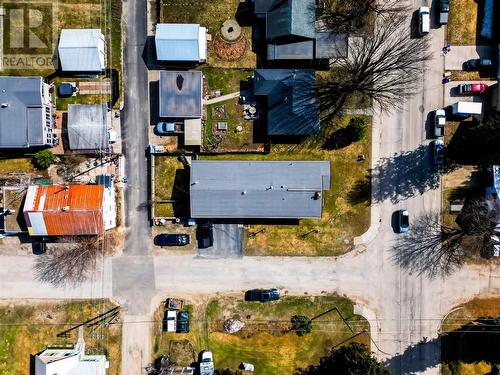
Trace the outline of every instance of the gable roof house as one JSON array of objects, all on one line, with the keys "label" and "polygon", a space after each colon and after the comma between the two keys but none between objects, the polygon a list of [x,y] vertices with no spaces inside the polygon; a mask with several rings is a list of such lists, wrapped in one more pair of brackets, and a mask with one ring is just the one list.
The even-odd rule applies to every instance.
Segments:
[{"label": "gable roof house", "polygon": [[320,218],[322,214],[323,198],[323,192],[330,188],[330,161],[232,161],[192,160],[190,171],[190,204],[191,218],[256,218],[283,219]]},{"label": "gable roof house", "polygon": [[330,31],[316,31],[316,5],[315,0],[254,0],[254,12],[258,18],[265,18],[267,46],[267,62],[286,60],[317,60],[335,58],[347,54],[347,34],[336,34]]},{"label": "gable roof house", "polygon": [[254,93],[263,108],[264,117],[267,127],[267,134],[271,136],[304,136],[318,133],[320,129],[320,104],[316,96],[315,83],[315,70],[271,69],[258,69],[254,71],[253,87]]},{"label": "gable roof house", "polygon": [[207,61],[207,29],[197,24],[163,24],[159,23],[156,27],[155,43],[156,49],[157,60],[162,61],[185,62],[201,63]]},{"label": "gable roof house", "polygon": [[82,72],[97,73],[106,69],[106,43],[105,38],[100,29],[62,29],[58,47],[58,52],[61,70],[68,72]]},{"label": "gable roof house", "polygon": [[18,148],[41,147],[52,146],[57,143],[57,138],[53,130],[54,126],[52,96],[50,91],[51,86],[43,81],[42,77],[12,77],[2,76],[0,79],[0,148],[13,149]]},{"label": "gable roof house", "polygon": [[63,185],[41,186],[35,185],[28,188],[23,209],[24,216],[28,229],[28,233],[33,236],[45,236],[56,235],[60,236],[71,235],[98,235],[116,226],[115,190],[113,186],[97,185]]},{"label": "gable roof house", "polygon": [[71,150],[83,153],[87,152],[94,153],[96,150],[105,151],[109,150],[108,123],[111,121],[108,113],[106,104],[97,104],[93,105],[87,104],[69,104],[68,108],[67,127],[70,151]]},{"label": "gable roof house", "polygon": [[73,348],[61,347],[62,348],[54,347],[48,348],[41,353],[35,356],[35,375],[105,375],[109,364],[105,355],[89,355],[85,354],[85,343],[80,340]]}]

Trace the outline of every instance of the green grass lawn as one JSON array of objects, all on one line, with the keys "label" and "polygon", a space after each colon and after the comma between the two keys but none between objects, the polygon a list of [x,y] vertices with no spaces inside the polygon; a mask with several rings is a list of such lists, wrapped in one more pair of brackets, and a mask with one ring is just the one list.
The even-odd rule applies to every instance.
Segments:
[{"label": "green grass lawn", "polygon": [[[246,160],[329,160],[331,164],[331,183],[330,190],[324,192],[324,202],[323,215],[321,219],[302,219],[298,225],[251,225],[247,232],[245,255],[340,255],[352,249],[354,237],[362,234],[368,229],[370,209],[368,202],[370,189],[369,182],[366,178],[370,164],[371,146],[371,129],[369,128],[366,137],[360,141],[339,149],[330,149],[325,146],[326,139],[340,129],[344,128],[353,116],[342,116],[336,118],[326,133],[324,137],[312,137],[297,145],[273,145],[272,150],[269,154],[255,155],[235,155],[229,154],[204,157],[207,158]],[[358,162],[356,157],[362,153],[367,157],[363,162]],[[371,117],[364,117],[368,125],[371,125]],[[247,234],[260,233],[250,238]]]},{"label": "green grass lawn", "polygon": [[[255,364],[255,375],[293,374],[294,370],[316,362],[333,346],[353,335],[335,311],[330,313],[313,322],[313,329],[310,334],[300,337],[289,331],[290,318],[296,314],[305,315],[312,318],[336,306],[350,323],[356,333],[370,328],[364,317],[353,315],[353,303],[345,298],[334,296],[323,296],[321,297],[283,297],[281,301],[271,303],[245,302],[241,299],[221,298],[211,301],[206,305],[198,305],[190,306],[191,314],[190,334],[178,334],[161,332],[161,324],[157,323],[154,333],[153,358],[168,352],[170,341],[188,339],[193,345],[196,352],[206,349],[212,350],[216,368],[236,368],[242,362],[249,362]],[[237,317],[245,323],[245,327],[237,334],[228,334],[223,331],[223,321],[230,317]],[[369,345],[368,335],[360,335],[355,340]],[[161,321],[163,306],[157,311],[155,320]]]},{"label": "green grass lawn", "polygon": [[0,174],[15,173],[21,173],[25,172],[27,173],[32,172],[36,169],[32,163],[32,158],[17,158],[15,159],[6,159],[0,160]]},{"label": "green grass lawn", "polygon": [[[154,180],[153,213],[155,217],[187,217],[188,213],[189,201],[188,197],[186,193],[189,189],[185,185],[187,181],[187,173],[182,164],[178,161],[176,156],[155,156],[154,163],[155,161],[154,170],[155,176]],[[173,200],[177,203],[170,203],[160,202],[167,200]]]},{"label": "green grass lawn", "polygon": [[[500,318],[500,297],[495,298],[477,298],[453,309],[453,311],[447,315],[445,320],[441,323],[441,332],[444,333],[461,329],[461,327],[482,317]],[[452,366],[449,364],[442,364],[442,375],[481,375],[490,373],[491,369],[491,365],[484,361],[468,361],[460,360]],[[444,343],[441,347],[442,355],[446,355],[446,351],[454,348],[448,348]],[[480,323],[478,323],[476,335],[479,331]],[[471,353],[464,353],[465,357]]]},{"label": "green grass lawn", "polygon": [[[259,145],[253,143],[253,121],[243,120],[243,106],[238,103],[238,97],[224,102],[221,102],[207,106],[207,120],[204,127],[203,145],[205,150],[214,152],[233,151],[241,151],[258,150]],[[213,118],[212,114],[214,107],[219,107],[225,105],[225,111],[226,115],[223,119]],[[227,131],[223,133],[216,131],[216,126],[218,122],[226,122],[228,127]],[[235,128],[239,125],[242,130],[237,132]]]},{"label": "green grass lawn", "polygon": [[[104,307],[105,311],[116,306],[109,301],[88,300],[63,303],[33,303],[27,302],[21,306],[0,306],[0,351],[0,374],[30,374],[30,355],[34,355],[42,351],[49,345],[69,345],[77,342],[77,330],[75,330],[70,338],[57,338],[57,334],[75,325],[83,322],[96,316],[101,312],[100,308]],[[110,364],[107,375],[120,375],[121,345],[121,325],[110,325],[102,330],[103,338],[99,339],[89,336],[85,337],[88,354],[106,354]]]},{"label": "green grass lawn", "polygon": [[222,90],[224,95],[228,94],[233,92],[240,91],[240,81],[246,81],[246,76],[252,75],[252,72],[247,71],[243,69],[232,69],[210,68],[203,68],[202,71],[207,81],[209,91]]},{"label": "green grass lawn", "polygon": [[225,61],[220,59],[215,53],[213,46],[213,40],[219,32],[223,22],[229,18],[234,18],[240,2],[239,0],[161,0],[161,12],[160,16],[161,22],[168,23],[198,23],[207,28],[212,37],[212,42],[209,43],[208,50],[208,58],[207,65],[212,67],[233,68],[251,68],[256,66],[256,57],[251,48],[251,27],[241,27],[247,39],[247,50],[244,56],[238,61]]}]

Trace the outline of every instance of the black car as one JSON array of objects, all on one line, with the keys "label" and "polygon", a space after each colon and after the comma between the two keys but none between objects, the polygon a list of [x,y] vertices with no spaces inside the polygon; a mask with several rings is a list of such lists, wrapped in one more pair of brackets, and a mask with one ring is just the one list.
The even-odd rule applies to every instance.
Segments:
[{"label": "black car", "polygon": [[198,223],[197,229],[198,247],[201,248],[208,248],[213,246],[213,224],[210,222],[201,222],[203,223]]},{"label": "black car", "polygon": [[440,0],[440,12],[449,12],[450,8],[450,1],[448,0]]},{"label": "black car", "polygon": [[190,236],[187,234],[167,234],[163,233],[158,235],[154,238],[154,244],[158,246],[184,246],[190,243]]},{"label": "black car", "polygon": [[280,298],[280,292],[277,288],[273,288],[271,289],[256,289],[250,290],[245,293],[245,300],[248,301],[254,301],[267,302],[277,300],[281,299]]},{"label": "black car", "polygon": [[177,320],[177,333],[189,333],[189,312],[185,311],[181,311],[178,313]]},{"label": "black car", "polygon": [[466,61],[464,64],[464,70],[471,71],[475,71],[483,69],[490,69],[493,67],[493,63],[491,59],[473,59]]}]

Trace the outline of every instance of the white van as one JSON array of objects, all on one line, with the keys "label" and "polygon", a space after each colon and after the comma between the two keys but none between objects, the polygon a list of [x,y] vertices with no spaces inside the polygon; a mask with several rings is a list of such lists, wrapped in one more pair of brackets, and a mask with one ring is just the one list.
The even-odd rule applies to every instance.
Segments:
[{"label": "white van", "polygon": [[430,11],[429,7],[419,7],[419,31],[422,36],[429,33],[430,29]]}]

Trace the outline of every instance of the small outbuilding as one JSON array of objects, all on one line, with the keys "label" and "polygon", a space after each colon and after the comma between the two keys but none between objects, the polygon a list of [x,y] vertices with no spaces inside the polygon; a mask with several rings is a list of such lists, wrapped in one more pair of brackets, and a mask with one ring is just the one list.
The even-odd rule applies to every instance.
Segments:
[{"label": "small outbuilding", "polygon": [[63,29],[59,40],[58,51],[61,70],[68,72],[76,72],[99,73],[106,69],[106,45],[105,38],[100,29]]},{"label": "small outbuilding", "polygon": [[201,118],[202,114],[202,72],[198,71],[164,71],[160,71],[159,88],[159,116],[162,118]]},{"label": "small outbuilding", "polygon": [[93,105],[87,104],[68,104],[68,115],[67,122],[69,145],[70,150],[80,152],[84,152],[88,151],[93,153],[97,150],[106,151],[109,147],[109,140],[107,128],[109,117],[106,104],[97,104]]},{"label": "small outbuilding", "polygon": [[197,24],[163,24],[159,23],[156,27],[156,32],[155,41],[157,60],[161,61],[186,62],[202,63],[206,61],[207,57],[207,29]]}]

